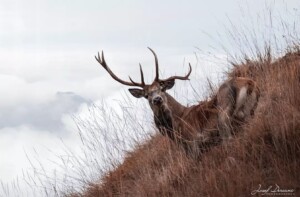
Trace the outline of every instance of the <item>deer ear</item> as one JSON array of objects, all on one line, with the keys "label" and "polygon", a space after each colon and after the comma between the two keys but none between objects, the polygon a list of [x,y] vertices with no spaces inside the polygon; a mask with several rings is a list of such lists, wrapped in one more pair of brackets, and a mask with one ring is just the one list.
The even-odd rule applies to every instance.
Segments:
[{"label": "deer ear", "polygon": [[163,82],[162,86],[162,90],[166,90],[170,89],[174,86],[175,82],[175,79],[173,79]]},{"label": "deer ear", "polygon": [[144,95],[144,90],[135,88],[131,88],[133,89],[129,89],[129,91],[134,97],[139,98],[143,97]]}]

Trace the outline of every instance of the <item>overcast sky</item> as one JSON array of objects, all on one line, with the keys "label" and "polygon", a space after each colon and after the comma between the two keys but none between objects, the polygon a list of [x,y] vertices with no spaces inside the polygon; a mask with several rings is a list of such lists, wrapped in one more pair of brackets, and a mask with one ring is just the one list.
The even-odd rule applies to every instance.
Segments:
[{"label": "overcast sky", "polygon": [[[199,84],[199,79],[203,79],[208,76],[216,79],[221,76],[220,72],[224,71],[228,56],[227,52],[234,54],[244,50],[243,46],[228,42],[229,29],[233,32],[238,32],[243,26],[243,32],[247,34],[252,30],[244,27],[256,27],[261,35],[256,35],[261,44],[271,31],[279,37],[286,33],[278,29],[281,20],[287,21],[292,24],[299,17],[300,2],[297,0],[253,0],[249,1],[235,0],[220,1],[214,0],[207,1],[201,0],[182,1],[172,0],[161,1],[113,0],[92,0],[88,1],[72,0],[61,1],[55,0],[1,0],[0,5],[0,153],[0,181],[7,183],[19,175],[28,163],[24,152],[29,152],[34,147],[43,153],[46,159],[49,155],[42,150],[43,146],[60,153],[58,144],[61,138],[68,144],[76,146],[78,140],[75,127],[71,115],[82,113],[82,109],[94,102],[104,100],[113,105],[113,100],[121,95],[127,88],[111,79],[95,60],[94,56],[99,51],[104,50],[108,64],[120,77],[127,79],[129,74],[135,79],[139,79],[138,62],[143,64],[147,81],[151,82],[153,75],[153,57],[147,48],[149,46],[155,50],[159,58],[162,74],[166,77],[172,74],[184,74],[187,69],[187,62],[191,62],[194,69],[191,83]],[[274,20],[272,26],[265,26],[263,21],[268,20],[268,9],[273,10]],[[205,56],[206,52],[211,56]]]}]

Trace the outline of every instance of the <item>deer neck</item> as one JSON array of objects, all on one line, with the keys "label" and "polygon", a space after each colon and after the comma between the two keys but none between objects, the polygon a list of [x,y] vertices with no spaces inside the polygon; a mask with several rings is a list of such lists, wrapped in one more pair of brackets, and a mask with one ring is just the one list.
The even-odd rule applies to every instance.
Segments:
[{"label": "deer neck", "polygon": [[167,105],[172,114],[173,118],[178,118],[182,117],[182,116],[184,112],[187,107],[186,107],[181,104],[170,95],[167,93],[166,92],[167,101]]},{"label": "deer neck", "polygon": [[175,139],[174,132],[177,128],[176,124],[185,111],[186,107],[182,105],[171,96],[170,95],[166,93],[166,97],[167,99],[165,104],[156,111],[154,111],[154,117],[155,123],[160,132],[164,135],[166,135],[172,139],[173,140]]}]

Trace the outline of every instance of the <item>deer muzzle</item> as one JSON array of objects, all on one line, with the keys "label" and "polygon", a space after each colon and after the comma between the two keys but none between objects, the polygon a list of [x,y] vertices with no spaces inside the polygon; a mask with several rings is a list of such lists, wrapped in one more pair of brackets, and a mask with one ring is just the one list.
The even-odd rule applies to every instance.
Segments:
[{"label": "deer muzzle", "polygon": [[154,97],[152,101],[153,104],[156,105],[161,105],[163,102],[163,98],[160,96],[158,95]]}]

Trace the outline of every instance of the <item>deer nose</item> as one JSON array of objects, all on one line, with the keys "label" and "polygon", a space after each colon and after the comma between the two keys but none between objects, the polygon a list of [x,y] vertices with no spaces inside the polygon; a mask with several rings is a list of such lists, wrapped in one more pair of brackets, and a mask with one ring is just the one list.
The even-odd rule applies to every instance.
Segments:
[{"label": "deer nose", "polygon": [[155,96],[157,97],[153,98],[153,103],[154,105],[158,105],[162,104],[163,100],[161,96]]}]

